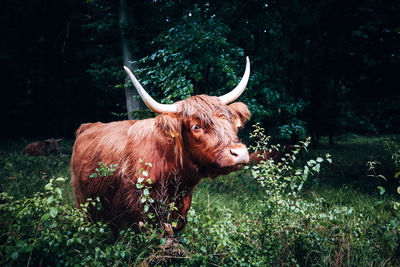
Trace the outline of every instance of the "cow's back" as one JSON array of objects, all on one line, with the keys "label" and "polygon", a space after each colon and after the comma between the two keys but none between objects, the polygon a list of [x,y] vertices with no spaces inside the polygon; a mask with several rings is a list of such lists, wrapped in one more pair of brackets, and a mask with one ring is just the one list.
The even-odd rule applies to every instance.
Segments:
[{"label": "cow's back", "polygon": [[87,123],[81,124],[79,128],[77,129],[76,133],[76,137],[77,137],[81,134],[86,130],[94,127],[97,126],[101,128],[101,125],[105,125],[106,124],[99,122],[95,122],[97,123]]},{"label": "cow's back", "polygon": [[35,142],[30,144],[25,148],[23,153],[28,155],[37,156],[45,155],[46,153],[46,144],[43,142]]}]

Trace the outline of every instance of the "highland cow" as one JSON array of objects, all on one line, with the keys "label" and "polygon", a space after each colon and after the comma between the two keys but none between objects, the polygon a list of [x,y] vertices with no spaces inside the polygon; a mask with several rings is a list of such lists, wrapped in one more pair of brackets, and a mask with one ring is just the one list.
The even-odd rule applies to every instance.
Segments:
[{"label": "highland cow", "polygon": [[23,153],[26,154],[34,156],[48,155],[56,152],[60,149],[59,144],[59,142],[63,139],[56,139],[53,138],[42,141],[40,141],[32,143],[26,146]]},{"label": "highland cow", "polygon": [[[219,97],[203,95],[197,95],[169,105],[158,103],[145,91],[128,68],[124,67],[145,103],[150,109],[160,115],[149,119],[120,121],[108,123],[89,123],[81,125],[77,131],[71,162],[72,177],[71,181],[77,207],[86,202],[88,198],[94,199],[99,196],[101,204],[101,211],[90,211],[90,216],[104,220],[112,225],[113,229],[117,231],[127,227],[141,225],[145,217],[141,201],[142,191],[137,188],[138,178],[142,176],[144,169],[151,180],[151,197],[157,200],[164,190],[170,201],[174,201],[176,209],[172,213],[172,218],[176,223],[173,228],[176,232],[184,227],[195,187],[203,177],[214,177],[239,169],[249,162],[249,155],[245,144],[240,141],[237,135],[238,131],[250,117],[250,112],[245,104],[238,102],[233,103],[242,93],[246,87],[250,73],[250,63],[247,57],[246,69],[241,81],[236,88],[229,93]],[[114,172],[106,177],[90,177],[100,162],[109,165],[118,164]]]}]

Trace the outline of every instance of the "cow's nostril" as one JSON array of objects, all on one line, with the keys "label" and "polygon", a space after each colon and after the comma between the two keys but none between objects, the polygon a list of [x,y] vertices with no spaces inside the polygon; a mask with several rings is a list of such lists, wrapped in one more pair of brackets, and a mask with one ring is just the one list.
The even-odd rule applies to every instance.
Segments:
[{"label": "cow's nostril", "polygon": [[237,157],[240,155],[233,149],[230,149],[230,152],[232,156]]},{"label": "cow's nostril", "polygon": [[249,155],[246,147],[243,144],[243,146],[236,148],[232,148],[230,149],[230,153],[234,162],[234,164],[247,163],[248,163],[249,159]]}]

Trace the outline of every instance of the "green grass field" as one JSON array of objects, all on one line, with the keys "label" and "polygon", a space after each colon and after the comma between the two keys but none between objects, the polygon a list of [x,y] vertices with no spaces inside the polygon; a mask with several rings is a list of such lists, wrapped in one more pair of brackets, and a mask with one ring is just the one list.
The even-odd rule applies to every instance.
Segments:
[{"label": "green grass field", "polygon": [[[219,266],[223,265],[254,266],[286,265],[313,266],[395,266],[400,264],[399,211],[393,207],[398,198],[396,191],[398,181],[392,178],[396,172],[391,153],[387,149],[387,138],[352,136],[341,137],[332,147],[323,138],[320,146],[301,153],[293,168],[302,168],[308,161],[329,153],[333,163],[321,162],[321,172],[301,181],[301,177],[284,172],[281,179],[267,179],[266,172],[261,172],[259,181],[253,177],[252,168],[213,179],[204,179],[196,189],[186,228],[174,237],[166,237],[158,229],[148,229],[140,233],[124,232],[118,240],[114,239],[107,225],[91,223],[78,211],[73,208],[73,197],[69,182],[70,177],[69,164],[73,141],[63,141],[61,152],[55,155],[36,157],[21,154],[26,141],[15,142],[3,141],[0,145],[0,181],[3,191],[0,207],[0,265],[10,266],[49,265],[119,266],[134,265]],[[374,173],[384,175],[388,181],[370,175],[367,165],[368,161],[378,161]],[[54,181],[49,185],[50,179],[64,177],[65,181]],[[377,186],[383,186],[387,192],[380,191]],[[265,185],[261,185],[260,179],[264,179]]]}]

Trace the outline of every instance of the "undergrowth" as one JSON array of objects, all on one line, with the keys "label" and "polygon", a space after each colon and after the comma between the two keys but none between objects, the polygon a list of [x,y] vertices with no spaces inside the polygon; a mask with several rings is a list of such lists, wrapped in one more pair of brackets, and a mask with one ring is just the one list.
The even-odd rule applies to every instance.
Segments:
[{"label": "undergrowth", "polygon": [[[338,177],[361,165],[366,169],[354,171],[359,175],[366,173],[362,179],[374,179],[367,176],[366,162],[371,159],[371,155],[362,159],[350,156],[350,152],[328,151],[326,147],[315,151],[309,151],[307,141],[295,148],[296,153],[290,154],[285,161],[276,163],[266,158],[258,165],[215,179],[205,179],[196,187],[186,229],[172,237],[167,235],[163,229],[147,227],[135,232],[129,229],[121,232],[118,238],[114,237],[108,225],[100,222],[93,222],[85,214],[90,205],[96,208],[97,199],[88,202],[79,210],[73,208],[69,179],[60,177],[69,177],[69,153],[38,157],[27,156],[15,151],[1,151],[0,181],[3,187],[0,199],[0,266],[138,266],[157,265],[184,266],[269,266],[273,265],[324,266],[397,266],[399,262],[399,212],[393,205],[399,198],[388,190],[383,194],[375,187],[370,191],[361,190],[351,181],[344,183],[346,177]],[[253,134],[259,139],[256,149],[270,149],[269,140],[258,127]],[[385,147],[381,139],[368,140],[368,145]],[[362,138],[359,138],[354,152],[362,154]],[[325,182],[328,177],[336,177],[340,183]],[[393,180],[398,171],[397,167],[391,171]],[[350,161],[339,167],[336,161]],[[393,150],[387,155],[398,155],[398,150]],[[339,151],[346,145],[339,142]],[[387,187],[391,184],[380,184]]]}]

